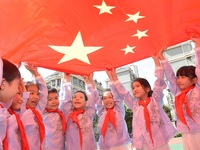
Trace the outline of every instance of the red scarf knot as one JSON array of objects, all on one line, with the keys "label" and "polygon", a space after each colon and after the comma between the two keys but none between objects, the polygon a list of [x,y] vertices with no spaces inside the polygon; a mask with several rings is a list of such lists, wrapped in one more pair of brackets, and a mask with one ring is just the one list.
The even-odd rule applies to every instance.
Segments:
[{"label": "red scarf knot", "polygon": [[65,133],[66,129],[66,120],[63,113],[59,110],[58,109],[54,110],[46,108],[45,110],[49,113],[55,112],[59,114],[62,122],[62,129],[63,135]]},{"label": "red scarf knot", "polygon": [[72,121],[76,123],[78,127],[80,140],[80,145],[82,149],[82,134],[80,126],[78,119],[78,115],[81,114],[83,114],[85,110],[83,109],[81,110],[74,110],[70,113],[68,117],[67,122],[72,118]]},{"label": "red scarf knot", "polygon": [[151,100],[149,96],[146,100],[146,102],[143,100],[139,100],[138,104],[139,102],[139,106],[140,105],[144,107],[144,116],[146,124],[147,131],[149,132],[151,140],[152,140],[152,144],[154,145],[154,141],[152,135],[151,127],[150,120],[150,115],[147,107]]},{"label": "red scarf knot", "polygon": [[181,91],[181,95],[180,93],[179,95],[175,97],[175,104],[177,115],[179,120],[187,126],[190,131],[190,128],[187,123],[185,119],[183,108],[183,103],[185,106],[187,115],[194,121],[196,121],[193,118],[192,114],[191,114],[187,99],[186,94],[195,87],[193,86],[190,87],[186,89]]},{"label": "red scarf knot", "polygon": [[26,106],[27,109],[31,109],[35,116],[39,127],[40,141],[41,145],[40,148],[41,150],[42,143],[45,136],[45,129],[42,116],[41,115],[36,109],[28,106]]},{"label": "red scarf knot", "polygon": [[112,110],[115,108],[107,108],[107,112],[102,126],[101,130],[103,138],[105,138],[106,133],[108,124],[109,121],[114,127],[116,131],[116,123],[115,112]]},{"label": "red scarf knot", "polygon": [[20,118],[19,114],[15,113],[14,111],[9,108],[8,111],[11,115],[15,115],[17,121],[18,127],[21,137],[21,146],[22,150],[29,150],[29,146],[25,131],[24,126]]}]

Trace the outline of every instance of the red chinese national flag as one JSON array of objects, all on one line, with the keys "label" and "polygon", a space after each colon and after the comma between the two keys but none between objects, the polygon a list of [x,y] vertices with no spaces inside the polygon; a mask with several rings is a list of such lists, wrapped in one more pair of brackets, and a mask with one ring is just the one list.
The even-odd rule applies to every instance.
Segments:
[{"label": "red chinese national flag", "polygon": [[187,40],[195,34],[199,34],[200,28],[200,1],[198,0],[161,0],[124,0],[55,0],[1,0],[0,11],[1,24],[0,25],[0,51],[1,57],[8,59],[14,63],[25,62],[30,62],[45,68],[82,75],[89,74],[94,71],[98,71],[113,67],[115,68],[146,58],[156,51],[160,50],[164,46],[170,46]]}]

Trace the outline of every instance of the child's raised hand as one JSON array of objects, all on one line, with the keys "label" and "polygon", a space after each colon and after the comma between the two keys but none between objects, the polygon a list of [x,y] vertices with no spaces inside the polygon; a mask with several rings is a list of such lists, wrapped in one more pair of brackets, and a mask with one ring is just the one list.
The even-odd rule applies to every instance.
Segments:
[{"label": "child's raised hand", "polygon": [[159,53],[155,52],[150,56],[155,60],[159,59]]},{"label": "child's raised hand", "polygon": [[200,37],[197,35],[191,38],[191,39],[194,43],[195,41],[195,45],[197,45],[194,47],[198,48],[196,47],[200,47]]},{"label": "child's raised hand", "polygon": [[83,78],[86,84],[89,84],[89,76],[88,75],[84,75]]},{"label": "child's raised hand", "polygon": [[67,81],[65,82],[70,82],[70,73],[64,73],[64,79]]},{"label": "child's raised hand", "polygon": [[153,59],[156,66],[160,66],[159,55],[160,54],[156,52],[151,55],[151,56]]},{"label": "child's raised hand", "polygon": [[116,72],[116,69],[114,67],[111,71],[112,76],[113,80],[113,81],[117,81],[118,79]]},{"label": "child's raised hand", "polygon": [[111,82],[113,81],[112,72],[112,70],[110,70],[106,69],[105,71],[107,74]]},{"label": "child's raised hand", "polygon": [[37,66],[35,66],[35,65],[31,63],[27,63],[25,66],[25,68],[31,72],[35,77],[41,75],[38,73]]},{"label": "child's raised hand", "polygon": [[165,46],[161,48],[158,53],[158,56],[160,60],[165,60],[165,58],[163,54],[166,49],[166,46]]},{"label": "child's raised hand", "polygon": [[23,78],[21,78],[19,82],[19,86],[21,86],[22,90],[22,92],[26,92],[27,91],[25,86],[24,83]]}]

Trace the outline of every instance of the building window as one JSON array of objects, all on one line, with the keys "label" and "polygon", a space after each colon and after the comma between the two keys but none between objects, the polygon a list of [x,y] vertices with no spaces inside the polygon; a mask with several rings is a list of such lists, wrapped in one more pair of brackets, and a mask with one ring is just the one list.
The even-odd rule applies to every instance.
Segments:
[{"label": "building window", "polygon": [[61,84],[61,79],[57,79],[57,86],[60,86]]},{"label": "building window", "polygon": [[72,94],[74,95],[74,93],[78,90],[75,88],[73,88]]},{"label": "building window", "polygon": [[73,84],[76,85],[78,84],[78,81],[76,77],[73,77]]},{"label": "building window", "polygon": [[55,80],[52,80],[52,86],[55,86]]},{"label": "building window", "polygon": [[81,80],[79,81],[80,87],[85,87],[85,83]]}]

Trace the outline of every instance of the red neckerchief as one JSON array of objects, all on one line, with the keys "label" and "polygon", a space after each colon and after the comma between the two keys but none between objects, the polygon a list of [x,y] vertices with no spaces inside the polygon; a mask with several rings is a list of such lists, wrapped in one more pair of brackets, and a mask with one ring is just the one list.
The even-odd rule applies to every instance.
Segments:
[{"label": "red neckerchief", "polygon": [[[8,132],[6,128],[6,134],[4,139],[3,140],[3,150],[8,150]],[[0,107],[3,108],[4,108],[4,106],[0,104]]]},{"label": "red neckerchief", "polygon": [[62,112],[59,110],[58,109],[54,110],[46,108],[45,109],[48,113],[57,112],[60,116],[62,123],[62,129],[63,135],[65,133],[66,129],[66,121],[64,116]]},{"label": "red neckerchief", "polygon": [[9,108],[8,111],[11,115],[15,115],[17,121],[19,132],[20,130],[21,140],[21,146],[22,150],[29,150],[29,146],[25,131],[24,126],[20,118],[19,114],[15,113],[14,111]]},{"label": "red neckerchief", "polygon": [[104,120],[101,130],[103,138],[105,138],[105,135],[107,130],[108,122],[110,122],[114,127],[116,131],[116,123],[115,112],[112,110],[115,108],[107,108],[107,113]]},{"label": "red neckerchief", "polygon": [[194,88],[194,86],[192,86],[186,89],[181,91],[181,94],[175,97],[175,104],[177,115],[179,120],[187,126],[190,131],[190,128],[187,123],[185,119],[184,112],[182,106],[183,108],[183,104],[185,104],[186,112],[189,117],[194,121],[195,121],[192,116],[191,111],[190,113],[190,108],[189,108],[187,100],[186,95],[190,90]]},{"label": "red neckerchief", "polygon": [[154,145],[154,141],[152,135],[151,126],[150,121],[150,117],[149,112],[147,107],[151,100],[149,97],[146,99],[146,102],[142,101],[144,100],[139,100],[138,104],[139,102],[139,106],[140,105],[144,107],[144,116],[146,124],[147,131],[149,132],[151,140],[152,140],[153,145]]},{"label": "red neckerchief", "polygon": [[26,106],[27,109],[31,109],[35,116],[39,127],[40,140],[41,146],[40,144],[40,149],[43,149],[41,147],[43,140],[45,136],[45,129],[42,117],[40,113],[34,108],[32,108],[28,106]]},{"label": "red neckerchief", "polygon": [[70,113],[68,117],[67,122],[72,118],[72,121],[76,123],[78,127],[79,131],[80,143],[81,149],[82,147],[82,134],[80,126],[78,119],[78,115],[81,114],[83,114],[85,110],[83,109],[81,110],[74,110]]}]

